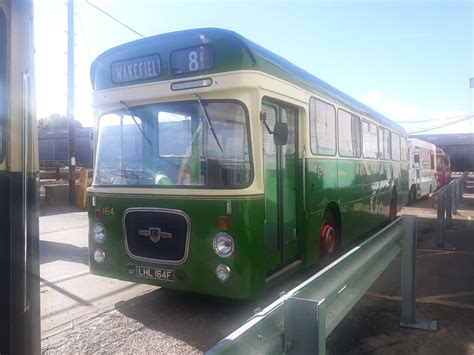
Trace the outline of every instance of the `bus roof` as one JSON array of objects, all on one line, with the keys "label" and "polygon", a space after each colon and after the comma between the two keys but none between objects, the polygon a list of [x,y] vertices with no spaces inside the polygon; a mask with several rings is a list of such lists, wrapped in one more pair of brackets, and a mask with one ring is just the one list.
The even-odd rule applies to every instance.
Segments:
[{"label": "bus roof", "polygon": [[261,71],[291,83],[303,89],[346,106],[362,115],[369,116],[395,130],[406,133],[402,127],[374,110],[278,55],[232,31],[214,28],[201,28],[167,33],[141,39],[120,45],[110,49],[98,56],[91,66],[91,80],[94,90],[100,90],[129,85],[137,83],[113,83],[112,65],[117,62],[148,56],[160,56],[161,70],[158,77],[146,80],[141,80],[140,83],[153,81],[174,80],[181,80],[188,77],[195,77],[198,73],[192,72],[181,74],[172,74],[170,59],[173,51],[209,43],[213,46],[215,55],[214,64],[209,70],[198,72],[202,77],[217,73],[240,70],[254,70]]}]

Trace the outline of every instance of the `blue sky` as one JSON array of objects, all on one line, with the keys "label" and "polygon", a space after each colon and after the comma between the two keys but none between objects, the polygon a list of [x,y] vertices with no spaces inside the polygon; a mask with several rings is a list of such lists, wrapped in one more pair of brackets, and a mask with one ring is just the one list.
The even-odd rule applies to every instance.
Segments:
[{"label": "blue sky", "polygon": [[[144,35],[150,35],[197,27],[220,27],[233,30],[277,53],[350,95],[362,101],[395,121],[409,121],[432,120],[427,122],[403,124],[408,131],[436,126],[450,121],[449,117],[457,117],[474,112],[474,89],[469,89],[468,78],[474,76],[474,1],[317,1],[305,2],[253,1],[239,2],[223,1],[89,0]],[[35,15],[38,118],[53,112],[66,113],[66,11],[65,0],[35,0]],[[92,125],[91,94],[89,67],[94,57],[111,47],[140,37],[126,29],[87,4],[84,0],[76,0],[76,117],[86,125]],[[474,119],[436,131],[442,133],[474,131]]]}]

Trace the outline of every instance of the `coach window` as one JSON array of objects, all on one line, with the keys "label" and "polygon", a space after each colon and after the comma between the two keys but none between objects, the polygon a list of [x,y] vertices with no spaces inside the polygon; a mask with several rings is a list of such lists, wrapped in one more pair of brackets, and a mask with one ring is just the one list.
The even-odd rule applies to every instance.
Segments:
[{"label": "coach window", "polygon": [[7,46],[7,28],[6,17],[2,9],[0,9],[0,162],[4,161],[5,155],[5,136],[7,112],[7,88],[6,79],[7,73],[6,69],[7,65],[7,52],[6,54]]},{"label": "coach window", "polygon": [[336,115],[334,106],[311,97],[309,107],[310,117],[311,152],[315,154],[333,156],[336,154]]},{"label": "coach window", "polygon": [[397,134],[393,132],[391,134],[392,140],[391,138],[391,143],[392,159],[395,161],[400,161],[400,136]]},{"label": "coach window", "polygon": [[367,121],[363,121],[362,124],[363,138],[362,136],[363,146],[363,157],[371,159],[377,159],[378,155],[378,131],[376,125]]},{"label": "coach window", "polygon": [[401,159],[402,161],[406,161],[408,160],[408,156],[407,141],[406,137],[401,137]]},{"label": "coach window", "polygon": [[390,131],[387,129],[381,127],[379,133],[380,140],[379,141],[379,146],[380,158],[386,160],[390,160],[391,158],[391,150]]},{"label": "coach window", "polygon": [[360,157],[361,153],[360,124],[360,119],[359,117],[348,112],[343,110],[338,110],[338,135],[339,155],[346,157]]}]

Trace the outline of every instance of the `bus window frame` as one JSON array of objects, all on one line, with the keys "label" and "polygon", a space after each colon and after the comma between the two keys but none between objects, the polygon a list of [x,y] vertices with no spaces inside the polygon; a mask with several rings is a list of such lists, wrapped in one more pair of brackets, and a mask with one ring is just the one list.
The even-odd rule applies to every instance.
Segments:
[{"label": "bus window frame", "polygon": [[[361,117],[343,108],[338,107],[336,115],[336,125],[337,149],[339,156],[345,158],[353,158],[358,159],[362,157],[362,126]],[[340,141],[339,120],[339,112],[342,111],[350,115],[350,123],[351,129],[350,133],[351,139],[355,137],[353,137],[352,123],[353,117],[357,117],[357,118],[359,122],[359,155],[356,156],[352,155],[342,155],[341,152],[339,145]]]},{"label": "bus window frame", "polygon": [[376,157],[369,157],[365,156],[364,151],[364,147],[363,128],[361,123],[361,130],[362,136],[361,134],[362,149],[361,156],[363,159],[378,160],[379,158],[379,129],[378,125],[374,122],[372,122],[369,120],[365,118],[362,118],[361,121],[364,122],[368,123],[370,125],[374,125],[376,129],[377,135],[377,145]]},{"label": "bus window frame", "polygon": [[[94,175],[92,187],[103,188],[144,188],[161,189],[206,190],[243,190],[248,188],[254,184],[256,175],[255,170],[256,170],[254,157],[253,154],[253,146],[252,142],[250,114],[248,107],[243,101],[236,99],[210,99],[202,101],[207,101],[229,103],[234,103],[240,105],[244,112],[247,129],[249,162],[251,168],[249,174],[249,180],[247,184],[239,186],[222,186],[190,185],[126,185],[94,184],[95,179],[95,175]],[[196,100],[178,100],[176,101],[154,102],[130,107],[132,110],[149,105],[162,105],[180,103],[196,103]],[[100,115],[97,119],[97,127],[99,127],[101,116],[108,114],[113,113],[122,108],[118,105],[115,109],[99,112]],[[98,164],[97,158],[94,164],[94,171],[96,168],[96,164]]]},{"label": "bus window frame", "polygon": [[[337,114],[337,110],[335,105],[329,102],[320,99],[314,96],[311,96],[308,102],[308,112],[309,134],[309,144],[311,153],[315,156],[330,157],[336,157],[338,154],[338,133]],[[334,136],[335,134],[334,140],[335,144],[334,149],[334,154],[326,154],[316,153],[313,151],[312,138],[311,109],[311,100],[319,101],[333,108],[334,114]],[[317,117],[315,116],[315,122]],[[315,129],[316,131],[316,124]]]},{"label": "bus window frame", "polygon": [[[400,161],[405,162],[407,162],[409,159],[408,155],[409,155],[408,139],[407,136],[400,134],[400,157],[401,157]],[[402,140],[403,140],[405,148],[404,157],[402,154]]]},{"label": "bus window frame", "polygon": [[[401,158],[401,136],[398,132],[392,131],[390,133],[390,138],[391,156],[391,160],[394,161],[398,161],[398,162],[402,161]],[[398,147],[399,155],[399,159],[394,159],[393,156],[393,134],[397,135],[399,137],[398,142],[399,142]]]},{"label": "bus window frame", "polygon": [[[392,159],[391,144],[391,130],[383,126],[379,125],[379,138],[380,136],[380,131],[382,131],[382,140],[381,138],[382,144],[382,152],[380,152],[380,144],[379,146],[379,150],[380,160],[389,161],[393,160]],[[383,132],[384,130],[388,132],[389,134],[389,142],[388,146],[389,150],[389,156],[388,158],[384,158],[384,151],[385,153],[384,145]],[[379,140],[379,145],[380,143],[380,138]]]}]

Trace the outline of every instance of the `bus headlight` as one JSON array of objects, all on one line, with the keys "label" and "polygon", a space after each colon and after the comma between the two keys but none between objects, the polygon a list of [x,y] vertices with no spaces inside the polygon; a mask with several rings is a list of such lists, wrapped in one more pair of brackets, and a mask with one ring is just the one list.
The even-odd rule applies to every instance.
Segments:
[{"label": "bus headlight", "polygon": [[101,249],[96,249],[94,253],[94,259],[96,263],[100,264],[104,262],[105,260],[105,252]]},{"label": "bus headlight", "polygon": [[228,280],[230,276],[231,270],[229,266],[222,264],[218,264],[220,265],[217,265],[215,270],[215,274],[217,278],[220,282],[224,282]]},{"label": "bus headlight", "polygon": [[232,255],[234,248],[234,242],[232,237],[226,233],[222,232],[220,232],[214,237],[213,242],[213,246],[214,250],[218,256],[225,258],[226,258]]},{"label": "bus headlight", "polygon": [[97,222],[94,226],[93,230],[94,236],[94,240],[98,243],[102,243],[105,241],[106,237],[106,233],[105,228],[102,224],[98,223]]}]

